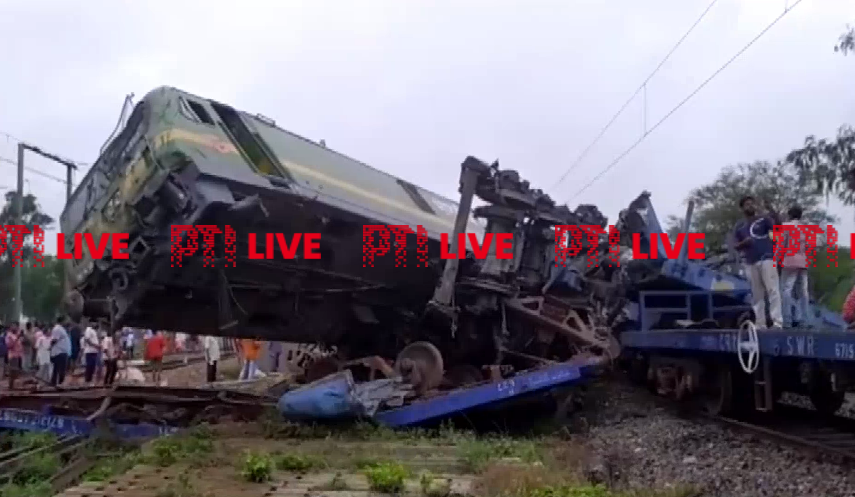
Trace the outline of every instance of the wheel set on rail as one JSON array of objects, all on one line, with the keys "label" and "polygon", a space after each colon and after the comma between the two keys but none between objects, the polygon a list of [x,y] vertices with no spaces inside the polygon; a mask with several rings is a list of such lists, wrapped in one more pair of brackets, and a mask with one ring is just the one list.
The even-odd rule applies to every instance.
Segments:
[{"label": "wheel set on rail", "polygon": [[[819,414],[832,415],[841,408],[845,400],[845,371],[832,362],[793,357],[776,357],[760,354],[760,334],[780,331],[758,330],[753,321],[744,321],[733,335],[735,342],[726,347],[736,353],[717,353],[674,347],[669,350],[662,348],[628,348],[623,358],[623,368],[634,383],[646,386],[652,393],[690,404],[713,416],[735,416],[752,412],[770,412],[785,392],[805,395]],[[707,333],[711,330],[686,330],[685,333],[702,332]]]}]

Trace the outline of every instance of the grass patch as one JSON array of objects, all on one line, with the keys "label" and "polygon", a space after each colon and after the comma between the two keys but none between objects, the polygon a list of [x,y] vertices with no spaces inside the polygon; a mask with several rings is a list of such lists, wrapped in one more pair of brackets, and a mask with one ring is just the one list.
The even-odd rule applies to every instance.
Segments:
[{"label": "grass patch", "polygon": [[499,459],[514,459],[528,463],[541,461],[541,454],[535,441],[527,440],[518,440],[507,438],[488,438],[484,439],[474,439],[461,442],[458,449],[460,457],[468,471],[479,473],[485,469],[490,462]]},{"label": "grass patch", "polygon": [[420,474],[419,482],[421,493],[424,497],[448,497],[451,493],[451,480],[442,478],[436,478],[431,472],[427,471]]},{"label": "grass patch", "polygon": [[169,483],[167,486],[161,489],[156,493],[156,497],[202,497],[202,494],[190,480],[188,475],[183,473],[178,476],[176,482]]},{"label": "grass patch", "polygon": [[452,445],[477,438],[473,432],[458,430],[446,424],[434,429],[427,429],[417,428],[402,430],[396,430],[366,422],[340,424],[298,423],[285,421],[275,409],[268,409],[259,418],[259,423],[262,435],[266,438],[273,439],[335,439],[353,441],[369,441],[386,442],[403,441],[448,445]]},{"label": "grass patch", "polygon": [[47,481],[60,469],[62,462],[57,454],[46,452],[29,457],[26,462],[12,477],[11,483],[24,486],[32,485]]},{"label": "grass patch", "polygon": [[409,475],[409,470],[404,466],[397,463],[383,463],[371,466],[364,469],[371,490],[378,492],[390,494],[396,494],[402,492],[405,487],[405,482]]},{"label": "grass patch", "polygon": [[109,454],[99,458],[93,467],[88,470],[82,477],[82,481],[97,482],[101,482],[106,481],[118,475],[125,473],[136,465],[144,460],[143,456],[139,451],[135,451],[120,452]]},{"label": "grass patch", "polygon": [[194,466],[203,466],[211,463],[215,451],[212,432],[205,424],[190,430],[186,433],[163,437],[154,440],[144,453],[141,461],[163,467],[167,467],[182,461],[191,461]]},{"label": "grass patch", "polygon": [[[51,477],[61,468],[62,462],[58,454],[50,452],[42,452],[28,457],[25,463],[13,474],[8,482],[0,487],[0,497],[49,497],[54,495],[50,482]],[[4,444],[8,444],[8,450],[13,450],[19,448],[27,448],[34,449],[47,446],[56,442],[57,438],[52,434],[36,432],[25,432],[11,434],[5,438]]]},{"label": "grass patch", "polygon": [[271,455],[263,453],[255,453],[248,450],[244,455],[241,467],[241,477],[248,482],[257,483],[263,483],[269,481],[275,467],[275,462]]},{"label": "grass patch", "polygon": [[478,497],[700,497],[703,493],[694,487],[682,486],[669,489],[620,489],[610,488],[604,484],[595,484],[588,481],[572,468],[565,470],[560,467],[541,464],[535,465],[500,463],[492,463],[487,466],[476,484],[475,492]]},{"label": "grass patch", "polygon": [[56,442],[58,439],[54,434],[46,432],[7,432],[0,434],[0,452],[5,452],[18,449],[27,448],[33,449],[50,445]]},{"label": "grass patch", "polygon": [[275,467],[280,470],[304,473],[313,470],[322,469],[328,466],[324,460],[318,457],[309,455],[273,453],[275,463]]},{"label": "grass patch", "polygon": [[12,483],[0,486],[0,494],[4,497],[51,497],[55,494],[49,482],[43,480],[42,482],[24,485]]}]

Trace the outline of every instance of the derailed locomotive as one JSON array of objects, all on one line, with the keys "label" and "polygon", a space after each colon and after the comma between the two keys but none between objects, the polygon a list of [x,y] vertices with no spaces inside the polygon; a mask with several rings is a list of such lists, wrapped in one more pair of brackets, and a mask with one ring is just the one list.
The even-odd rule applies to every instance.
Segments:
[{"label": "derailed locomotive", "polygon": [[[136,105],[123,129],[107,146],[74,193],[60,217],[63,233],[130,233],[128,259],[113,258],[109,252],[101,260],[68,260],[71,288],[65,302],[71,315],[109,318],[114,326],[129,325],[218,335],[334,345],[338,354],[315,368],[315,377],[342,365],[342,361],[371,356],[395,358],[394,367],[407,374],[423,389],[435,388],[445,379],[456,385],[481,380],[483,365],[516,370],[584,354],[615,357],[620,347],[609,329],[624,307],[615,268],[607,264],[587,269],[587,247],[564,267],[555,266],[555,225],[606,225],[607,220],[594,206],[581,206],[570,212],[512,172],[469,156],[461,165],[459,204],[277,127],[272,120],[166,86],[150,92]],[[213,264],[200,254],[183,260],[179,268],[171,260],[171,225],[230,226],[237,243],[232,258],[223,252],[226,243],[217,243]],[[513,259],[499,259],[494,245],[486,259],[440,259],[440,235],[464,233],[513,233]],[[266,234],[320,233],[320,259],[255,259],[247,257],[249,233],[263,243]],[[396,257],[377,257],[372,268],[363,262],[364,224],[405,225],[412,229],[403,266]],[[420,225],[427,234],[426,255],[415,240]],[[609,244],[605,241],[594,249],[605,261]],[[474,196],[485,204],[472,209]],[[374,362],[371,370],[390,367]]]}]

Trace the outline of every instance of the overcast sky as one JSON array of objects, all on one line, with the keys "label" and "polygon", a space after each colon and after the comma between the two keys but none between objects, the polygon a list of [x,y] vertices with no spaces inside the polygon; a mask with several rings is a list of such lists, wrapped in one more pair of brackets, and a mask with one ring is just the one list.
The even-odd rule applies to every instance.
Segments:
[{"label": "overcast sky", "polygon": [[[537,187],[550,188],[707,6],[710,0],[418,1],[242,1],[0,0],[0,130],[77,161],[91,163],[115,124],[125,95],[132,92],[139,98],[158,85],[170,85],[274,118],[281,127],[317,140],[323,138],[330,147],[456,200],[459,163],[469,154],[518,170]],[[743,161],[780,158],[810,134],[832,135],[841,123],[855,123],[855,57],[845,58],[831,50],[838,36],[855,18],[854,0],[804,0],[750,49],[607,174],[569,204],[594,203],[613,221],[619,211],[643,189],[651,191],[659,216],[684,213],[686,192],[712,179],[723,166]],[[646,91],[647,123],[655,123],[785,9],[786,0],[721,0],[652,81]],[[585,159],[552,194],[559,201],[570,198],[643,133],[643,101],[638,98]],[[64,184],[27,172],[28,184],[48,213],[58,218],[64,202]],[[832,204],[832,210],[843,219],[838,229],[849,234],[855,227],[851,210]],[[62,166],[28,155],[28,165],[64,177]],[[0,161],[0,186],[14,187],[14,167]],[[15,159],[15,142],[0,136],[0,158]]]}]

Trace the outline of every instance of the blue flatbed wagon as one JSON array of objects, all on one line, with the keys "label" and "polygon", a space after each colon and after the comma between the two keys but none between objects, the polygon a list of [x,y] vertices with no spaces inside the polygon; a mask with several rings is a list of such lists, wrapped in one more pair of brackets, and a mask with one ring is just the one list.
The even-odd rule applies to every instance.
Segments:
[{"label": "blue flatbed wagon", "polygon": [[855,391],[855,332],[839,329],[757,329],[753,322],[747,320],[739,329],[655,329],[624,332],[620,336],[631,375],[638,380],[646,382],[660,393],[692,398],[696,393],[713,413],[728,413],[751,406],[758,411],[771,411],[783,392],[807,395],[818,412],[829,414],[836,412],[842,406],[847,391]]},{"label": "blue flatbed wagon", "polygon": [[[792,329],[777,329],[757,330],[757,351],[761,357],[780,358],[795,358],[828,361],[855,361],[855,332],[835,330]],[[653,350],[671,350],[733,355],[738,353],[742,342],[747,355],[752,342],[747,331],[741,333],[739,329],[670,329],[668,330],[652,330],[644,332],[625,332],[620,335],[621,343],[627,348]]]}]

